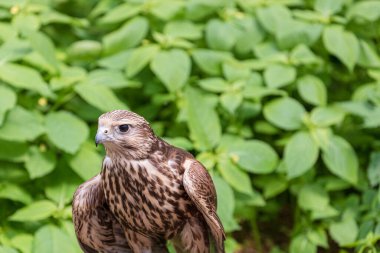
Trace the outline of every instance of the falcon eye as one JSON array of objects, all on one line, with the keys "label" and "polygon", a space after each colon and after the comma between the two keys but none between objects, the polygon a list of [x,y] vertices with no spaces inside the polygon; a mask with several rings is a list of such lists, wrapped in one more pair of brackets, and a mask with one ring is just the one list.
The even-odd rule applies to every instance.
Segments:
[{"label": "falcon eye", "polygon": [[129,128],[129,125],[128,124],[124,124],[119,126],[119,130],[122,132],[127,132]]}]

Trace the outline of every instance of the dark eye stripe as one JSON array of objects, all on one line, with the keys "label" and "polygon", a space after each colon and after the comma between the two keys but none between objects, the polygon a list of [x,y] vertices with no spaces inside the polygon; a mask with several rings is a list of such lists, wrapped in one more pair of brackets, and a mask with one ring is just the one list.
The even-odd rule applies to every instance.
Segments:
[{"label": "dark eye stripe", "polygon": [[119,130],[122,132],[127,132],[129,129],[129,125],[128,124],[124,124],[119,126]]}]

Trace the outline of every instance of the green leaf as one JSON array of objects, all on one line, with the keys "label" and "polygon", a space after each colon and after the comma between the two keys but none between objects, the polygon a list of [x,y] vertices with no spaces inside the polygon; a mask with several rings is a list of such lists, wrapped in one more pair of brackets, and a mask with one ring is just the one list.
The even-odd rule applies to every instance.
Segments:
[{"label": "green leaf", "polygon": [[332,223],[329,228],[329,232],[332,238],[341,246],[352,243],[356,240],[358,233],[358,226],[356,222],[353,218],[349,217],[351,218],[346,218],[341,221],[342,222]]},{"label": "green leaf", "polygon": [[6,113],[16,105],[16,100],[17,98],[15,92],[11,89],[5,86],[1,85],[0,86],[0,127],[3,123],[4,119]]},{"label": "green leaf", "polygon": [[191,61],[189,57],[183,50],[178,49],[174,49],[170,51],[162,51],[157,54],[154,58],[151,63],[151,68],[154,73],[166,87],[171,93],[178,90],[186,84],[190,75],[191,67]]},{"label": "green leaf", "polygon": [[215,111],[214,107],[210,105],[206,98],[203,94],[196,90],[191,88],[186,89],[187,109],[187,123],[190,131],[190,135],[191,139],[195,142],[196,147],[201,150],[207,150],[211,149],[216,146],[219,142],[221,137],[221,128],[218,115]]},{"label": "green leaf", "polygon": [[[238,209],[242,208],[244,205],[251,206],[265,207],[266,203],[264,199],[260,193],[254,190],[253,191],[251,194],[245,194],[238,192],[237,191],[235,197],[236,199],[238,211],[237,209],[236,212],[242,212],[242,211]],[[249,212],[251,211],[246,210]]]},{"label": "green leaf", "polygon": [[60,69],[60,76],[58,77],[53,77],[50,81],[50,85],[53,91],[54,90],[61,90],[65,88],[69,87],[77,83],[78,82],[83,81],[86,79],[87,75],[86,71],[83,68],[79,67],[72,67],[62,66]]},{"label": "green leaf", "polygon": [[255,185],[263,189],[263,193],[265,198],[268,199],[274,197],[283,192],[288,188],[288,182],[284,176],[280,176],[271,174],[267,175],[266,175],[254,178]]},{"label": "green leaf", "polygon": [[290,57],[290,61],[293,63],[297,65],[303,64],[307,65],[308,64],[315,64],[319,62],[320,61],[318,57],[306,46],[302,44],[301,44],[297,46],[291,51]]},{"label": "green leaf", "polygon": [[273,100],[266,104],[263,111],[266,119],[273,124],[283,129],[288,130],[294,130],[299,129],[302,125],[302,120],[305,113],[305,110],[301,104],[296,100],[292,98],[279,98],[274,100]]},{"label": "green leaf", "polygon": [[189,21],[179,20],[175,20],[166,24],[165,28],[164,29],[164,34],[174,37],[182,38],[192,40],[200,39],[202,36],[202,30],[200,26],[196,25]]},{"label": "green leaf", "polygon": [[372,108],[368,106],[365,102],[361,101],[348,101],[344,102],[341,102],[336,105],[341,109],[348,113],[359,116],[364,118],[370,116],[371,116],[372,110]]},{"label": "green leaf", "polygon": [[322,127],[324,127],[336,124],[340,124],[343,120],[345,116],[345,112],[341,109],[338,107],[334,106],[331,106],[327,107],[318,107],[312,110],[311,115],[311,121],[316,125]]},{"label": "green leaf", "polygon": [[69,57],[72,60],[85,61],[91,61],[98,58],[100,55],[102,51],[102,45],[98,41],[88,40],[79,40],[70,45],[71,46],[67,49]]},{"label": "green leaf", "polygon": [[301,44],[310,45],[314,44],[320,36],[323,27],[319,24],[310,24],[297,20],[291,19],[287,19],[277,24],[277,29],[275,35],[277,43],[281,49],[290,49],[296,46]]},{"label": "green leaf", "polygon": [[360,52],[358,60],[358,64],[365,67],[374,68],[379,68],[380,66],[380,58],[375,49],[369,45],[366,41],[362,40],[359,41],[360,48]]},{"label": "green leaf", "polygon": [[324,209],[318,210],[312,210],[311,214],[311,218],[314,220],[325,219],[335,217],[338,215],[339,215],[339,211],[329,205],[327,205]]},{"label": "green leaf", "polygon": [[111,88],[112,89],[118,89],[132,86],[135,85],[131,82],[125,79],[125,77],[121,71],[111,69],[107,70],[103,69],[99,69],[93,71],[89,73],[88,78],[85,82],[86,83],[93,85],[99,85]]},{"label": "green leaf", "polygon": [[99,66],[110,69],[114,69],[121,70],[125,68],[128,62],[131,55],[132,51],[131,49],[123,51],[122,51],[116,54],[100,59],[97,63]]},{"label": "green leaf", "polygon": [[307,132],[302,131],[294,134],[285,147],[284,154],[284,160],[286,167],[287,171],[287,175],[289,179],[297,177],[303,174],[314,166],[315,162],[317,161],[319,149],[317,145],[313,140],[310,134]]},{"label": "green leaf", "polygon": [[92,84],[87,82],[85,82],[75,86],[75,90],[86,102],[104,112],[110,111],[118,109],[128,109],[127,105],[126,105],[115,95],[111,89],[105,86],[101,85]]},{"label": "green leaf", "polygon": [[298,93],[299,93],[303,100],[313,105],[325,105],[327,101],[327,93],[326,88],[322,81],[318,78],[314,76],[310,75],[308,75],[301,77],[297,82]]},{"label": "green leaf", "polygon": [[329,218],[337,217],[340,213],[338,210],[329,205],[324,209],[322,210],[313,210],[311,213],[311,218],[314,220],[328,219]]},{"label": "green leaf", "polygon": [[23,59],[24,60],[26,65],[31,65],[31,66],[39,71],[44,72],[46,72],[52,75],[56,74],[57,72],[57,70],[41,56],[38,52],[34,51],[33,50],[30,54],[26,55]]},{"label": "green leaf", "polygon": [[314,220],[324,219],[336,217],[341,213],[336,209],[329,205],[323,210],[313,210],[311,214],[311,218]]},{"label": "green leaf", "polygon": [[25,36],[26,35],[33,31],[37,31],[41,25],[38,17],[32,13],[17,13],[19,14],[15,16],[12,21],[12,24],[19,32],[20,33]]},{"label": "green leaf", "polygon": [[329,197],[327,193],[321,186],[313,184],[309,184],[311,185],[306,185],[300,189],[299,193],[298,194],[298,205],[302,208],[306,210],[320,211],[325,209],[328,206],[329,202]]},{"label": "green leaf", "polygon": [[35,70],[31,68],[16,64],[10,63],[0,64],[0,79],[9,84],[17,88],[25,89],[29,90],[36,91],[42,95],[49,97],[53,97],[53,95],[39,73]]},{"label": "green leaf", "polygon": [[279,88],[287,85],[291,83],[295,80],[296,76],[296,69],[291,66],[282,65],[274,64],[276,65],[271,65],[267,68],[265,69],[264,74],[264,80],[268,87],[275,88]]},{"label": "green leaf", "polygon": [[[164,140],[168,142],[170,144],[174,146],[179,147],[186,150],[190,150],[193,149],[193,145],[191,141],[184,137],[176,137],[172,138],[168,137],[165,137]],[[206,168],[208,168],[207,165]]]},{"label": "green leaf", "polygon": [[233,92],[226,92],[221,95],[220,100],[222,105],[228,112],[232,114],[235,113],[236,109],[239,107],[243,100],[243,96],[241,92],[237,92],[231,91]]},{"label": "green leaf", "polygon": [[24,160],[26,156],[28,149],[28,145],[25,143],[18,142],[14,142],[3,140],[0,139],[0,158],[1,160],[20,161]]},{"label": "green leaf", "polygon": [[351,187],[351,185],[345,181],[341,179],[331,175],[332,176],[324,177],[322,180],[324,187],[327,191],[339,191],[347,189]]},{"label": "green leaf", "polygon": [[46,123],[47,133],[48,137],[53,144],[64,151],[72,154],[77,152],[81,144],[87,139],[89,134],[89,130],[86,124],[80,119],[74,115],[68,112],[64,111],[57,112],[53,112],[49,113],[46,117]]},{"label": "green leaf", "polygon": [[[217,19],[212,19],[207,23],[206,28],[206,39],[207,43],[211,49],[220,50],[230,50],[234,45],[236,41],[237,35],[238,35],[236,30],[232,25],[231,23],[226,23],[221,21]],[[228,34],[228,36],[225,35]]]},{"label": "green leaf", "polygon": [[51,151],[47,151],[43,152],[37,147],[34,146],[30,148],[29,155],[25,161],[25,167],[27,170],[31,179],[33,179],[44,176],[50,173],[54,168],[56,163],[56,159],[55,154]]},{"label": "green leaf", "polygon": [[74,247],[68,235],[56,226],[50,224],[42,227],[36,232],[35,237],[33,248],[33,253],[53,253],[72,252],[76,252]]},{"label": "green leaf", "polygon": [[136,6],[129,3],[125,3],[117,6],[111,10],[106,13],[99,21],[99,23],[104,24],[118,23],[136,15],[140,12],[141,8],[141,6]]},{"label": "green leaf", "polygon": [[0,186],[0,198],[14,200],[12,201],[17,201],[21,202],[25,204],[28,204],[32,202],[32,198],[29,193],[19,186],[15,184],[9,183],[1,183]]},{"label": "green leaf", "polygon": [[146,35],[148,31],[149,26],[148,22],[145,18],[141,17],[136,17],[126,23],[120,28],[112,33],[108,34],[103,37],[103,43],[105,50],[105,54],[108,55],[116,53],[126,49],[131,48],[139,44]]},{"label": "green leaf", "polygon": [[1,161],[0,164],[1,168],[0,173],[0,177],[5,181],[17,183],[23,183],[29,180],[28,174],[24,168],[23,168],[19,165],[15,163]]},{"label": "green leaf", "polygon": [[253,45],[255,45],[262,41],[265,35],[265,33],[262,28],[257,21],[257,20],[252,17],[247,15],[247,16],[237,19],[239,20],[234,20],[237,28],[239,32],[238,33],[235,46],[236,50],[239,54],[247,54],[251,52],[253,47]]},{"label": "green leaf", "polygon": [[58,62],[55,55],[55,48],[53,43],[49,37],[40,32],[31,32],[28,36],[30,42],[33,49],[37,52],[50,64],[57,70],[58,68]]},{"label": "green leaf", "polygon": [[59,182],[54,184],[46,186],[45,189],[45,193],[48,198],[54,201],[58,206],[62,206],[70,202],[71,202],[74,193],[78,187],[78,184],[75,184],[71,182]]},{"label": "green leaf", "polygon": [[27,221],[36,221],[45,219],[51,216],[52,216],[53,213],[57,211],[57,207],[54,203],[47,200],[40,200],[42,201],[37,201],[27,206],[17,210],[13,215],[8,218],[13,221],[18,221],[22,222]]},{"label": "green leaf", "polygon": [[233,191],[229,185],[221,178],[217,176],[213,176],[212,178],[215,185],[216,190],[218,198],[217,207],[217,211],[218,215],[221,220],[223,225],[226,232],[229,232],[238,229],[239,227],[233,216],[234,211],[235,207],[235,200],[234,196]]},{"label": "green leaf", "polygon": [[226,237],[225,244],[225,248],[226,252],[238,252],[236,251],[240,250],[240,245],[234,238],[228,237],[227,239]]},{"label": "green leaf", "polygon": [[316,245],[324,248],[328,248],[328,242],[326,233],[324,229],[320,228],[321,229],[310,230],[307,232],[307,236],[308,240]]},{"label": "green leaf", "polygon": [[331,172],[341,178],[353,184],[356,184],[358,180],[358,160],[356,154],[354,150],[348,142],[344,139],[338,136],[332,136],[329,140],[326,146],[322,146],[323,156],[322,154],[323,160],[326,165]]},{"label": "green leaf", "polygon": [[358,60],[359,54],[359,45],[358,40],[354,34],[350,32],[344,31],[342,27],[336,26],[329,26],[324,30],[323,37],[323,42],[328,52],[335,56],[351,71],[352,71],[354,67]]},{"label": "green leaf", "polygon": [[159,47],[156,45],[148,45],[148,46],[137,48],[133,50],[127,64],[126,69],[126,73],[128,77],[132,77],[140,72],[155,56],[159,50]]},{"label": "green leaf", "polygon": [[[255,79],[252,81],[256,81],[261,77],[256,75],[258,74],[256,73],[252,73],[251,69],[246,65],[237,61],[228,61],[230,62],[223,63],[222,67],[223,69],[223,74],[228,81],[238,83],[238,82],[247,79],[251,78]],[[243,86],[246,84],[244,83],[245,84],[241,86]]]},{"label": "green leaf", "polygon": [[87,180],[92,177],[99,173],[102,166],[102,160],[101,156],[97,153],[95,149],[88,144],[86,143],[79,151],[78,153],[69,160],[69,164],[70,166],[82,179]]},{"label": "green leaf", "polygon": [[316,0],[314,4],[314,8],[325,16],[329,16],[340,11],[342,8],[345,2],[344,0],[333,0],[335,1],[327,0]]},{"label": "green leaf", "polygon": [[224,79],[216,77],[214,78],[210,78],[204,79],[199,81],[199,86],[208,91],[214,92],[218,93],[223,92],[227,90],[229,86],[227,82]]},{"label": "green leaf", "polygon": [[280,24],[286,20],[289,20],[291,17],[291,13],[289,9],[285,6],[281,5],[271,5],[265,8],[259,8],[257,11],[257,16],[260,23],[267,31],[273,34],[277,31],[279,24]]},{"label": "green leaf", "polygon": [[45,132],[45,129],[39,120],[36,114],[26,110],[20,106],[16,106],[9,112],[6,118],[4,124],[0,128],[0,139],[11,141],[32,141]]},{"label": "green leaf", "polygon": [[11,242],[12,246],[18,249],[23,253],[29,253],[32,251],[32,247],[34,238],[32,235],[28,234],[18,234],[13,237],[12,236]]},{"label": "green leaf", "polygon": [[255,132],[262,134],[269,135],[273,135],[279,133],[279,129],[278,129],[271,124],[266,121],[258,121],[254,124],[254,128]]},{"label": "green leaf", "polygon": [[249,172],[260,174],[266,174],[272,172],[276,168],[278,160],[278,156],[271,146],[264,142],[256,140],[251,140],[249,141],[239,141],[234,143],[230,143],[228,147],[229,154],[233,161],[234,161],[241,167]]},{"label": "green leaf", "polygon": [[379,19],[380,17],[380,2],[376,0],[370,0],[366,1],[362,1],[353,3],[350,7],[347,13],[347,17],[350,19],[355,19],[355,18],[368,21],[369,22],[373,22]]},{"label": "green leaf", "polygon": [[11,24],[7,23],[1,23],[0,26],[0,38],[3,40],[1,41],[10,40],[18,37],[17,31],[13,28]]},{"label": "green leaf", "polygon": [[192,53],[193,58],[196,63],[201,70],[208,74],[213,75],[217,75],[221,74],[221,69],[222,71],[221,65],[225,62],[231,59],[232,59],[232,55],[230,53],[226,52],[215,51],[206,49],[195,49]]},{"label": "green leaf", "polygon": [[7,40],[1,45],[0,50],[0,58],[1,58],[3,62],[7,62],[11,61],[20,60],[32,51],[30,44],[27,41],[18,39],[13,39],[11,40]]},{"label": "green leaf", "polygon": [[370,183],[372,187],[376,186],[376,185],[380,184],[380,152],[372,152],[370,158],[370,162],[367,171],[367,176]]},{"label": "green leaf", "polygon": [[17,250],[7,246],[1,246],[0,244],[0,253],[18,253],[18,252]]},{"label": "green leaf", "polygon": [[168,0],[164,1],[160,1],[152,2],[151,10],[150,10],[152,14],[160,19],[164,20],[168,20],[175,16],[177,13],[181,11],[184,6],[184,2],[180,1],[172,0]]},{"label": "green leaf", "polygon": [[73,223],[70,221],[64,220],[66,221],[61,222],[61,227],[62,231],[66,233],[69,236],[71,243],[75,249],[75,253],[82,253],[83,250],[81,249],[79,244],[77,243],[78,241],[75,231],[75,229]]},{"label": "green leaf", "polygon": [[317,249],[316,245],[309,241],[307,237],[306,236],[301,234],[293,238],[290,244],[290,253],[317,253]]},{"label": "green leaf", "polygon": [[218,159],[218,170],[221,174],[225,181],[229,183],[234,189],[238,191],[249,195],[254,193],[253,192],[252,185],[251,186],[251,181],[248,174],[235,165],[227,156],[223,155],[221,155]]}]

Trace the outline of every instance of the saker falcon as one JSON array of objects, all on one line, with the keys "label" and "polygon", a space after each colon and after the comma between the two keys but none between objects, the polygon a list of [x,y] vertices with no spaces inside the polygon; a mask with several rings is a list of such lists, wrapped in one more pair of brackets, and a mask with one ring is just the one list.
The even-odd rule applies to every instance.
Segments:
[{"label": "saker falcon", "polygon": [[73,203],[73,219],[78,240],[84,252],[133,253],[167,252],[166,241],[171,240],[177,252],[183,252],[206,253],[210,252],[210,241],[214,242],[215,253],[224,253],[225,233],[221,222],[216,212],[217,201],[215,188],[210,176],[202,164],[195,159],[190,153],[169,144],[155,135],[148,122],[142,117],[132,112],[125,110],[116,110],[99,116],[98,129],[96,136],[96,144],[103,144],[106,151],[106,156],[103,161],[101,173],[80,186],[75,193]]}]

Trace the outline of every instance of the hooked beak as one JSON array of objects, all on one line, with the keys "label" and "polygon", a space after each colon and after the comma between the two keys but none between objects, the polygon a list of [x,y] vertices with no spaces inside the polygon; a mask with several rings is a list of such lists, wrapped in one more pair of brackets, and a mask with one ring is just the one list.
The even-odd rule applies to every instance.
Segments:
[{"label": "hooked beak", "polygon": [[102,142],[102,138],[101,134],[97,133],[95,137],[95,142],[96,148],[98,145],[98,144]]},{"label": "hooked beak", "polygon": [[98,130],[96,135],[95,138],[95,144],[97,148],[98,144],[103,143],[105,142],[103,141],[105,141],[107,137],[106,135],[107,131],[105,130],[106,131],[102,131]]}]

